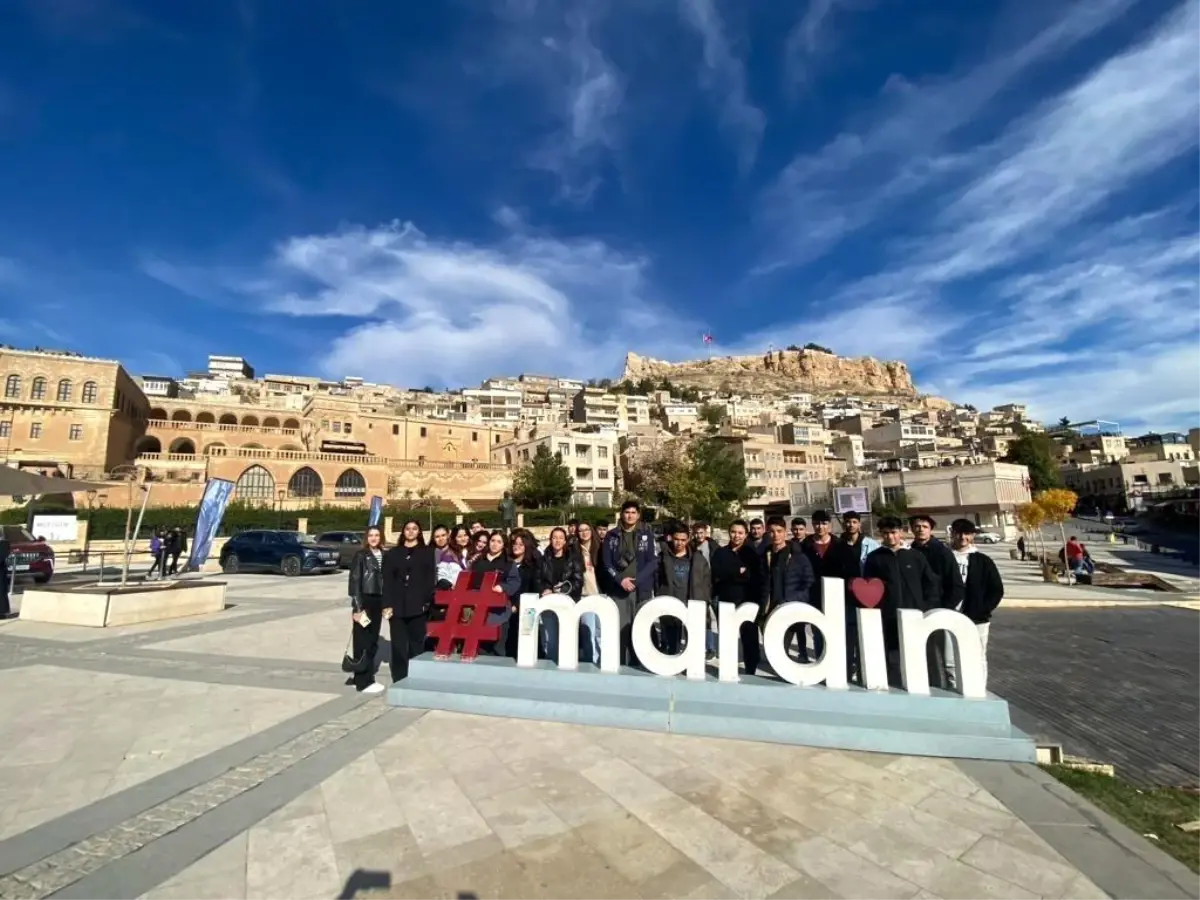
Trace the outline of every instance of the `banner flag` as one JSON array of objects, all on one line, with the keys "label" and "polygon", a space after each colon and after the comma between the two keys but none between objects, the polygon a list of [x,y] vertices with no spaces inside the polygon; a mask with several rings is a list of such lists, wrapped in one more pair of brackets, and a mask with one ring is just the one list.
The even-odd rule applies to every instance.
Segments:
[{"label": "banner flag", "polygon": [[381,523],[383,507],[383,498],[379,496],[372,496],[370,504],[370,510],[368,523],[368,527],[379,526]]},{"label": "banner flag", "polygon": [[206,484],[195,527],[190,556],[185,571],[200,571],[211,550],[214,539],[233,494],[235,486],[234,482],[222,479],[209,479]]}]

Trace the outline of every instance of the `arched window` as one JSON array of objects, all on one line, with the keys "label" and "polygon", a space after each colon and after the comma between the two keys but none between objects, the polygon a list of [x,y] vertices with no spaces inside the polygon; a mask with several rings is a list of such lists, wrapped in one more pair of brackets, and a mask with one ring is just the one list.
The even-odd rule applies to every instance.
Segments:
[{"label": "arched window", "polygon": [[45,399],[47,382],[44,377],[38,376],[33,379],[31,387],[31,400],[41,400]]},{"label": "arched window", "polygon": [[272,417],[268,417],[263,420],[262,425],[264,427],[276,428],[280,427],[278,418]]},{"label": "arched window", "polygon": [[323,483],[318,473],[309,467],[303,467],[295,472],[288,481],[288,496],[292,498],[319,498],[323,491]]},{"label": "arched window", "polygon": [[72,397],[72,392],[73,386],[70,379],[61,379],[58,384],[56,398],[58,402],[69,402]]},{"label": "arched window", "polygon": [[7,377],[5,381],[5,390],[4,394],[5,398],[19,398],[21,389],[21,381],[20,376],[14,374]]},{"label": "arched window", "polygon": [[338,478],[335,484],[334,495],[338,498],[349,498],[366,496],[366,485],[364,477],[356,469],[347,469]]},{"label": "arched window", "polygon": [[237,481],[235,492],[236,500],[274,500],[275,483],[271,473],[262,466],[254,465],[245,470]]},{"label": "arched window", "polygon": [[93,381],[88,381],[83,384],[81,396],[82,402],[87,403],[96,403],[98,398],[98,391],[97,384]]},{"label": "arched window", "polygon": [[210,412],[205,411],[197,414],[196,419],[196,423],[203,423],[214,424],[215,422],[215,416]]},{"label": "arched window", "polygon": [[233,414],[225,413],[220,416],[219,420],[219,424],[226,425],[237,425],[237,418]]},{"label": "arched window", "polygon": [[149,417],[150,420],[160,421],[169,419],[168,413],[162,408],[155,407],[150,410]]},{"label": "arched window", "polygon": [[191,421],[191,415],[189,411],[184,409],[180,409],[175,411],[172,415],[172,421],[187,422]]},{"label": "arched window", "polygon": [[247,415],[243,417],[241,424],[244,426],[251,426],[256,427],[259,425],[259,421],[257,417],[252,415]]},{"label": "arched window", "polygon": [[134,449],[134,453],[135,457],[145,454],[156,454],[161,453],[162,449],[160,440],[156,437],[152,435],[147,435],[140,438],[135,442]]},{"label": "arched window", "polygon": [[194,442],[187,438],[178,438],[170,444],[169,450],[170,454],[187,455],[194,456],[196,451]]},{"label": "arched window", "polygon": [[298,420],[293,418],[290,418],[285,420],[282,427],[288,429],[297,430],[300,428],[300,424]]}]

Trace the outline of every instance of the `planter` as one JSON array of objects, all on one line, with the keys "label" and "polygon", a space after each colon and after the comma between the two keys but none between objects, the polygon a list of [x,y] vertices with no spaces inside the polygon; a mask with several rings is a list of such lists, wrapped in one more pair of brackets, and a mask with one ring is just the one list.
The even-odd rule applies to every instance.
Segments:
[{"label": "planter", "polygon": [[1059,581],[1058,567],[1051,564],[1043,564],[1042,569],[1042,573],[1044,582],[1057,584]]},{"label": "planter", "polygon": [[29,621],[90,627],[111,627],[215,613],[225,609],[225,582],[199,579],[151,585],[129,585],[124,588],[101,584],[54,588],[29,588],[22,595],[20,614],[21,621]]}]

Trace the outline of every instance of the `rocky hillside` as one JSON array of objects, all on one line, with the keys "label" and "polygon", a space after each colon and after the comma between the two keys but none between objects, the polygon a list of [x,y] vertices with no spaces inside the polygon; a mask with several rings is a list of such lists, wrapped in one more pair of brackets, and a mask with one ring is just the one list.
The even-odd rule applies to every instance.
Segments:
[{"label": "rocky hillside", "polygon": [[830,353],[807,349],[771,351],[761,356],[734,356],[672,363],[643,357],[631,352],[627,354],[622,380],[667,379],[676,384],[712,390],[727,390],[743,393],[752,391],[774,393],[807,392],[815,394],[884,395],[916,399],[918,394],[906,365],[897,361],[884,362],[869,357],[843,358]]}]

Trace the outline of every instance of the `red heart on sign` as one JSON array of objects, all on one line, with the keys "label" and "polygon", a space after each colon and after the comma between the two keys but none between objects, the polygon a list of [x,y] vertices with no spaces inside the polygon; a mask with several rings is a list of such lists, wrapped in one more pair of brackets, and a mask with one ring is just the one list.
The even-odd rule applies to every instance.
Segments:
[{"label": "red heart on sign", "polygon": [[885,586],[882,580],[874,578],[853,578],[850,583],[850,589],[855,598],[860,605],[867,608],[875,608],[881,603],[885,592]]}]

